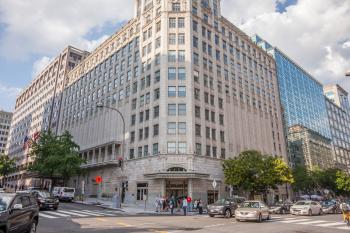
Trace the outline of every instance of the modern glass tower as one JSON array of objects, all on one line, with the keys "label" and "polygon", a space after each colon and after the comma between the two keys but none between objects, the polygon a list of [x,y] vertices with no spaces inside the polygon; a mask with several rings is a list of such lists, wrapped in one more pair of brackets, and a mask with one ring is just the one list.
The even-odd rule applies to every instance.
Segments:
[{"label": "modern glass tower", "polygon": [[296,125],[301,125],[320,134],[324,137],[330,139],[331,137],[329,124],[328,120],[325,100],[323,92],[323,85],[314,78],[279,49],[272,46],[257,35],[251,39],[257,44],[273,56],[276,62],[277,77],[280,96],[282,107],[284,111],[284,120],[286,131],[288,133],[289,128]]}]

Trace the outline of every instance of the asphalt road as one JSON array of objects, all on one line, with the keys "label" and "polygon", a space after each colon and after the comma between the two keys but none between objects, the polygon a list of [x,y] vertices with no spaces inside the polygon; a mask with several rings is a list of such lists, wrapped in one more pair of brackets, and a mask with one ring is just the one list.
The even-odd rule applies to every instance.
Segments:
[{"label": "asphalt road", "polygon": [[61,203],[58,212],[52,211],[41,211],[38,229],[38,233],[90,233],[94,232],[103,233],[176,233],[195,233],[199,232],[208,233],[225,233],[229,232],[242,233],[321,233],[339,233],[350,232],[350,229],[342,222],[341,215],[307,216],[275,215],[271,221],[261,223],[249,222],[236,222],[234,218],[228,219],[220,217],[211,218],[206,215],[198,216],[174,216],[164,215],[160,216],[150,215],[131,215],[111,210],[107,210],[102,208],[77,204]]}]

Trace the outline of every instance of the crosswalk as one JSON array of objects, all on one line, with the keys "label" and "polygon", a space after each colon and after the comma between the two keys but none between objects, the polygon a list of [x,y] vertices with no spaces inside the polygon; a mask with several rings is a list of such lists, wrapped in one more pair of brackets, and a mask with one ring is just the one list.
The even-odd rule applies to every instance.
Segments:
[{"label": "crosswalk", "polygon": [[44,211],[40,211],[39,216],[43,218],[51,219],[64,218],[70,218],[75,217],[73,218],[93,217],[112,217],[116,216],[121,212],[115,211],[105,210],[101,211],[97,210],[88,210],[84,209],[84,210],[64,209],[57,209],[59,210]]},{"label": "crosswalk", "polygon": [[345,230],[349,231],[350,229],[343,221],[337,221],[321,220],[317,220],[310,218],[286,217],[288,218],[280,217],[273,217],[271,221],[271,222],[275,222],[289,224],[306,225],[311,226],[328,228],[333,229],[341,230]]}]

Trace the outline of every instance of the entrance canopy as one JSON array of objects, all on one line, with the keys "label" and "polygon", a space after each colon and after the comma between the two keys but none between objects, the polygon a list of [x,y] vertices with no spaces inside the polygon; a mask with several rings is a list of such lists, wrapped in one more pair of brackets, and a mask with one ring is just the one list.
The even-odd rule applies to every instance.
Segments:
[{"label": "entrance canopy", "polygon": [[144,174],[145,179],[146,178],[153,179],[198,179],[209,178],[209,174],[200,173],[183,171],[171,171],[171,169],[170,168],[167,172],[163,172]]}]

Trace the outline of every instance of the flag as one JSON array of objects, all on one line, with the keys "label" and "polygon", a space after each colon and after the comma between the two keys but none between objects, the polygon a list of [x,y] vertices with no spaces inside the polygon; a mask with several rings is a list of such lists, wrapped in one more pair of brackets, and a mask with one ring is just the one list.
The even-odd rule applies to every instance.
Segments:
[{"label": "flag", "polygon": [[38,131],[34,133],[33,136],[33,141],[37,141],[38,140],[40,136],[40,132]]},{"label": "flag", "polygon": [[28,136],[25,136],[24,140],[23,149],[27,149],[26,148],[28,144],[29,138]]}]

